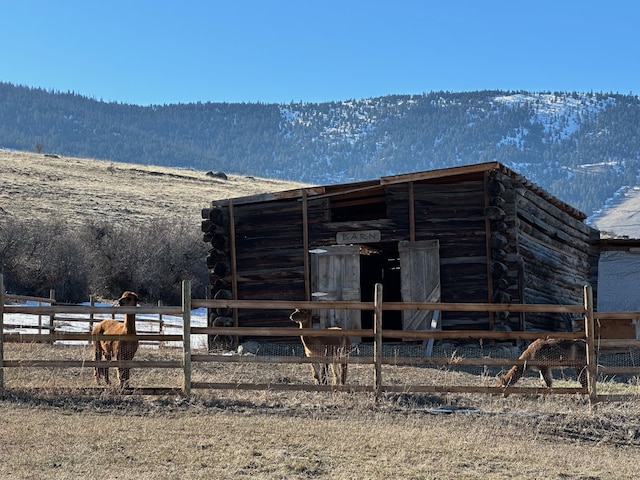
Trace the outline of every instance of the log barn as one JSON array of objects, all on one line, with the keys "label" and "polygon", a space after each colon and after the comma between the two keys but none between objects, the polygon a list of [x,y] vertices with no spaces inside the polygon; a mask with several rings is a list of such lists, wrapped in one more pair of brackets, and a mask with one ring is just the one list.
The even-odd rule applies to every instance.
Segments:
[{"label": "log barn", "polygon": [[[287,191],[214,201],[202,211],[204,240],[212,245],[207,260],[210,273],[210,297],[245,300],[343,300],[372,301],[376,282],[383,283],[385,301],[416,301],[572,304],[582,304],[584,284],[595,286],[598,231],[584,223],[585,215],[498,162],[487,163],[385,177],[370,181],[303,188]],[[571,330],[571,319],[552,314],[441,312],[439,329]],[[240,309],[234,312],[217,310],[209,314],[209,325],[234,324],[240,326],[291,326],[287,311]],[[321,311],[317,320],[321,327],[337,325],[347,328],[372,328],[372,311]],[[429,329],[433,312],[390,312],[385,312],[383,329]]]}]

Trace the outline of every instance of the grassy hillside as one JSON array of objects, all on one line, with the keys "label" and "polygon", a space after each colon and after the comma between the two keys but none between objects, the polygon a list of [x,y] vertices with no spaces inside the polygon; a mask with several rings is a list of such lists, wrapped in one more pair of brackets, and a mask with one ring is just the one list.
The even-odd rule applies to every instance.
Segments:
[{"label": "grassy hillside", "polygon": [[112,222],[141,222],[151,218],[193,218],[194,224],[200,224],[200,211],[213,200],[292,189],[303,185],[299,183],[231,175],[225,180],[206,176],[206,172],[193,170],[141,165],[68,157],[55,157],[34,153],[0,150],[0,219],[10,217],[21,219],[46,220],[56,219],[73,224],[79,224],[93,219]]},{"label": "grassy hillside", "polygon": [[637,239],[640,238],[640,190],[636,187],[626,191],[624,195],[619,198],[609,206],[603,210],[603,212],[594,219],[594,223],[595,227],[604,232],[617,236],[626,236]]}]

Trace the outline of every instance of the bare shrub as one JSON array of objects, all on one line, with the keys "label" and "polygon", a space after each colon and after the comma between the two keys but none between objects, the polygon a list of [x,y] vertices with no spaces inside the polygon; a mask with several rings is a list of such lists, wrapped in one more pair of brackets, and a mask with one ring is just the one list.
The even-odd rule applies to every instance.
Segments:
[{"label": "bare shrub", "polygon": [[5,276],[4,283],[8,291],[15,291],[20,282],[18,276],[20,259],[23,255],[23,249],[27,242],[28,233],[18,221],[10,218],[0,224],[0,270]]},{"label": "bare shrub", "polygon": [[0,235],[0,260],[1,270],[6,278],[7,289],[24,294],[48,297],[51,289],[55,290],[58,298],[73,302],[86,300],[89,292],[86,276],[86,266],[83,255],[83,249],[74,233],[61,222],[30,223],[11,220],[3,225]]},{"label": "bare shrub", "polygon": [[56,300],[75,303],[87,300],[91,293],[115,299],[123,290],[135,290],[148,301],[162,300],[168,304],[179,304],[181,297],[181,281],[191,279],[194,292],[204,291],[208,280],[206,262],[207,246],[201,239],[199,230],[185,221],[162,219],[143,224],[88,223],[80,227],[70,227],[60,222],[29,222],[10,219],[3,222],[0,231],[0,272],[4,274],[6,290],[17,293],[47,297],[51,289],[56,290]]},{"label": "bare shrub", "polygon": [[136,291],[143,297],[150,300],[161,299],[167,303],[180,304],[182,280],[191,279],[194,291],[203,290],[208,280],[208,273],[204,259],[206,255],[206,245],[202,242],[199,231],[185,221],[160,219],[145,224],[119,225],[94,223],[83,227],[81,236],[86,247],[90,268],[90,287],[94,293],[112,297],[120,291],[131,289]]}]

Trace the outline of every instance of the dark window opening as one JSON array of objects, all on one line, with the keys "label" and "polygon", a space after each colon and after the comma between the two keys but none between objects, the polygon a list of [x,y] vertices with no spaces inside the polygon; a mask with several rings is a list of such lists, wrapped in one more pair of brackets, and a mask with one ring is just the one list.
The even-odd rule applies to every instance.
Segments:
[{"label": "dark window opening", "polygon": [[340,206],[332,204],[331,211],[331,222],[353,221],[374,220],[386,218],[386,203],[382,202],[371,202],[371,203],[340,205]]}]

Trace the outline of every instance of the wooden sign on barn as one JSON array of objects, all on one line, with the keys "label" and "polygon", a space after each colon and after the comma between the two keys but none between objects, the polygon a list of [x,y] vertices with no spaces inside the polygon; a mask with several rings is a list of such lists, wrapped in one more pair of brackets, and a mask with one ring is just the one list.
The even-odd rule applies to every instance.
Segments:
[{"label": "wooden sign on barn", "polygon": [[[355,183],[310,187],[288,191],[216,201],[202,211],[204,240],[212,245],[207,261],[211,276],[211,298],[275,300],[344,300],[373,301],[374,284],[382,282],[386,301],[416,301],[581,304],[584,284],[592,284],[598,257],[594,245],[600,233],[583,222],[586,216],[500,163],[495,162],[386,177]],[[442,312],[441,329],[570,330],[571,319],[549,314],[503,314]],[[210,312],[209,324],[226,319],[239,326],[291,326],[287,311],[239,310],[235,312]],[[339,325],[346,328],[371,328],[373,312],[324,312],[320,326]],[[429,329],[431,322],[429,317],[413,317],[385,311],[383,329]]]}]

